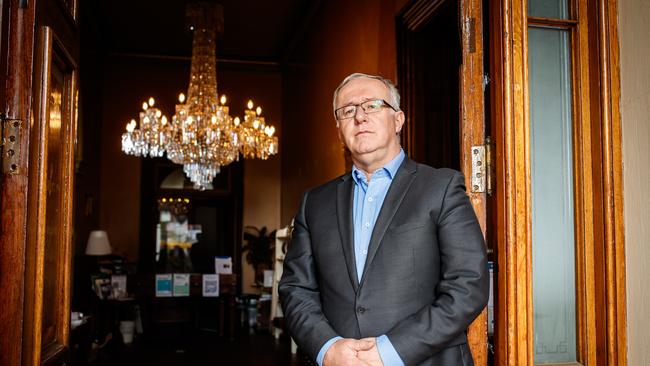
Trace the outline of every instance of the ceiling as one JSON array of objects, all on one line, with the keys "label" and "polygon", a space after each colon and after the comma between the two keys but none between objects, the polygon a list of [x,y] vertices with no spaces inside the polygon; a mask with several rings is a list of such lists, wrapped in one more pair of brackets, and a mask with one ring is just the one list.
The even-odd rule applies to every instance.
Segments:
[{"label": "ceiling", "polygon": [[[131,54],[157,56],[187,57],[191,55],[191,35],[185,31],[185,6],[190,0],[95,0],[84,3],[90,3],[87,21],[82,23],[83,29],[92,30],[105,51],[116,54]],[[241,61],[281,62],[290,55],[291,49],[322,1],[304,0],[221,0],[217,2],[223,6],[224,22],[224,33],[217,40],[217,57],[221,59]]]}]

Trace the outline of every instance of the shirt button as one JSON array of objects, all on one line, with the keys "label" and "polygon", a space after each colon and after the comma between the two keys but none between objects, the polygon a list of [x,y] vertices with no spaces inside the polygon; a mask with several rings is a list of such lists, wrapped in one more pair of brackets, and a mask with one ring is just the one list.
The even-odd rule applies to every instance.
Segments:
[{"label": "shirt button", "polygon": [[358,313],[361,314],[365,313],[366,309],[363,307],[358,307],[357,310]]},{"label": "shirt button", "polygon": [[366,222],[365,225],[366,228],[369,228],[370,227],[370,223],[368,222]]},{"label": "shirt button", "polygon": [[372,196],[368,198],[368,201],[371,202],[373,201],[373,197]]},{"label": "shirt button", "polygon": [[368,250],[367,252],[367,250],[363,250],[362,253],[363,255],[367,255]]}]

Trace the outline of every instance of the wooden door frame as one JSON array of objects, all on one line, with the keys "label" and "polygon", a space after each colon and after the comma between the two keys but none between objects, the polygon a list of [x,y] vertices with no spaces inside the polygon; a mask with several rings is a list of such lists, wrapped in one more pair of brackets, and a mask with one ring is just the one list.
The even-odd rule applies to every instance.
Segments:
[{"label": "wooden door frame", "polygon": [[[460,2],[460,17],[461,23],[462,61],[460,73],[459,87],[460,95],[460,147],[461,169],[465,174],[465,184],[468,189],[469,198],[478,219],[484,238],[487,238],[487,192],[474,192],[472,181],[472,168],[473,162],[472,151],[474,146],[483,146],[486,140],[485,131],[485,113],[483,41],[483,4],[481,0],[465,0]],[[469,327],[468,332],[468,340],[476,366],[487,366],[488,354],[487,323],[487,309],[484,309]]]},{"label": "wooden door frame", "polygon": [[[617,0],[573,0],[571,4],[578,21],[572,34],[574,135],[576,235],[576,252],[577,356],[580,363],[586,365],[626,365],[625,250],[623,224],[621,136],[619,103],[620,93],[617,24]],[[493,21],[490,34],[492,94],[491,120],[496,142],[496,204],[492,213],[497,226],[497,261],[498,275],[496,342],[496,365],[534,366],[532,279],[532,243],[529,134],[528,53],[527,44],[528,22],[526,0],[499,0],[491,3],[490,17]]]},{"label": "wooden door frame", "polygon": [[[459,22],[462,58],[459,73],[459,96],[460,166],[465,175],[465,187],[471,187],[472,157],[472,146],[479,146],[485,144],[485,126],[483,77],[484,73],[483,46],[483,4],[482,0],[463,0],[458,3],[459,9]],[[398,49],[398,77],[404,100],[404,110],[408,113],[407,120],[413,120],[413,87],[410,82],[415,76],[410,68],[411,62],[412,34],[422,27],[435,15],[438,8],[448,0],[415,0],[405,7],[398,18],[397,25]],[[487,366],[488,351],[487,330],[487,312],[485,308],[470,326],[467,333],[469,344],[476,366]],[[468,190],[468,194],[485,238],[487,226],[487,193]],[[405,124],[402,139],[403,146],[410,155],[414,142],[413,123]]]},{"label": "wooden door frame", "polygon": [[0,360],[0,365],[21,365],[22,349],[25,256],[25,247],[27,231],[27,206],[29,142],[29,122],[31,118],[31,98],[33,67],[33,53],[35,14],[35,1],[24,2],[17,0],[11,0],[4,3],[2,25],[3,29],[2,40],[3,59],[5,59],[4,51],[8,51],[8,58],[3,71],[7,77],[3,85],[5,98],[2,111],[8,118],[21,120],[23,124],[20,140],[21,149],[18,162],[19,170],[16,174],[4,174],[2,178],[0,203],[2,215],[0,221],[0,295]]}]

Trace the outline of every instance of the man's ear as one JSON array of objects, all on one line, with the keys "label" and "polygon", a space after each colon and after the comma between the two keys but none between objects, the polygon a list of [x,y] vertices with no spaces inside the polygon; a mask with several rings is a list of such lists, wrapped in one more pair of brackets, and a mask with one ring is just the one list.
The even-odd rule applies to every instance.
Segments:
[{"label": "man's ear", "polygon": [[400,110],[400,111],[395,112],[394,119],[395,117],[395,133],[398,134],[400,133],[403,127],[405,120],[405,116],[404,112]]}]

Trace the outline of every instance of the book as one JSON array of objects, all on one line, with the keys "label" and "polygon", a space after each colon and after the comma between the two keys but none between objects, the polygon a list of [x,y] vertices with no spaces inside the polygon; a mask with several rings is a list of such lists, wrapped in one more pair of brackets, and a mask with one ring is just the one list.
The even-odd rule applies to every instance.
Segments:
[{"label": "book", "polygon": [[182,297],[189,296],[190,292],[190,274],[184,273],[174,273],[173,276],[173,297]]},{"label": "book", "polygon": [[203,277],[202,293],[204,297],[219,297],[219,274],[205,274],[201,277]]},{"label": "book", "polygon": [[171,297],[173,293],[172,292],[172,274],[156,274],[156,297]]}]

